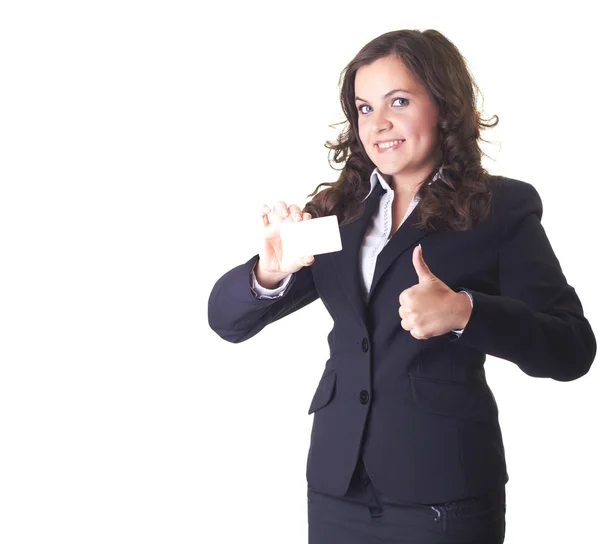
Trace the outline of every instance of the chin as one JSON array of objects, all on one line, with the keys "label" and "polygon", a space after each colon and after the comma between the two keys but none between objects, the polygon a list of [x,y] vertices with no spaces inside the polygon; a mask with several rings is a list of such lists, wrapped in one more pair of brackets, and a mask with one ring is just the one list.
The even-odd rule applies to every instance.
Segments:
[{"label": "chin", "polygon": [[380,173],[386,175],[391,176],[395,174],[400,174],[405,169],[402,167],[396,167],[392,165],[388,164],[386,165],[376,165]]}]

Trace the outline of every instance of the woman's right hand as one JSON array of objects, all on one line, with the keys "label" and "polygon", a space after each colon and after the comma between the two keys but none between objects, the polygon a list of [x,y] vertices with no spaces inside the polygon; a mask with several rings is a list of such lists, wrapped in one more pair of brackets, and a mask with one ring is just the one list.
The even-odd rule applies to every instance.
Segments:
[{"label": "woman's right hand", "polygon": [[261,248],[259,252],[259,259],[255,269],[255,273],[258,283],[267,288],[272,288],[276,286],[286,277],[290,274],[298,271],[304,266],[308,266],[314,263],[314,255],[298,257],[284,255],[280,234],[280,227],[283,222],[293,222],[311,220],[311,214],[302,212],[298,206],[293,204],[288,207],[284,201],[277,201],[272,209],[265,205],[262,206],[261,213],[264,234]]}]

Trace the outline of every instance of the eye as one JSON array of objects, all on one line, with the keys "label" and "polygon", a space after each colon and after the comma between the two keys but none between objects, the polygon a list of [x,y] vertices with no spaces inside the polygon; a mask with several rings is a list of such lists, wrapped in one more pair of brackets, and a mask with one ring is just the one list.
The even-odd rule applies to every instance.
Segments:
[{"label": "eye", "polygon": [[[370,106],[366,104],[362,104],[357,107],[358,111],[362,114],[367,114],[361,109],[365,107],[370,107]],[[399,100],[403,100],[407,104],[409,103],[408,99],[407,99],[400,97],[395,97],[392,101],[392,105],[395,101]]]}]

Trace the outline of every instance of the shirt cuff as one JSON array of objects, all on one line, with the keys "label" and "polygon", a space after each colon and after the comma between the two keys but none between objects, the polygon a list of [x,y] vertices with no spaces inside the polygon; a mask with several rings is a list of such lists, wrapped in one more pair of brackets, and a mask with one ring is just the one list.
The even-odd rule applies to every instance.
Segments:
[{"label": "shirt cuff", "polygon": [[287,286],[291,279],[292,275],[291,273],[283,279],[277,287],[273,289],[269,289],[264,287],[259,284],[256,278],[254,270],[255,271],[256,263],[251,272],[251,289],[253,293],[257,298],[262,299],[274,299],[278,298],[282,296]]},{"label": "shirt cuff", "polygon": [[[467,291],[463,290],[460,290],[459,293],[465,293],[467,294],[469,298],[471,303],[471,307],[473,308],[473,298],[471,294]],[[461,329],[453,329],[451,332],[455,333],[458,337],[463,334],[464,329],[465,328]]]},{"label": "shirt cuff", "polygon": [[460,290],[459,293],[465,293],[467,294],[469,298],[471,303],[471,307],[473,308],[473,297],[470,292],[469,292],[465,290]]}]

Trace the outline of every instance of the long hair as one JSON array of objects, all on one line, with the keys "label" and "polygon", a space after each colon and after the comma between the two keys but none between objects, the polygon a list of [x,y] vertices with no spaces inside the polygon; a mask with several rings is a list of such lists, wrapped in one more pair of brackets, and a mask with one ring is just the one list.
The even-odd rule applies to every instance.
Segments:
[{"label": "long hair", "polygon": [[[496,127],[500,119],[495,115],[495,122],[488,124],[482,120],[477,107],[477,96],[480,92],[461,54],[454,44],[436,30],[400,30],[385,33],[365,45],[343,70],[340,77],[341,86],[340,99],[343,112],[346,118],[342,123],[347,125],[337,138],[337,142],[326,141],[325,146],[333,156],[333,162],[343,165],[337,182],[321,182],[308,197],[312,197],[303,210],[315,217],[336,214],[340,225],[352,222],[361,215],[364,207],[363,200],[370,189],[369,178],[375,166],[368,156],[359,137],[354,85],[357,69],[381,58],[393,55],[399,57],[416,78],[425,88],[439,109],[438,132],[442,162],[422,182],[418,191],[421,220],[416,226],[432,231],[468,230],[488,217],[491,205],[490,174],[481,166],[482,151],[479,146],[480,129]],[[441,177],[429,185],[440,168]],[[337,170],[329,157],[330,167]]]}]

